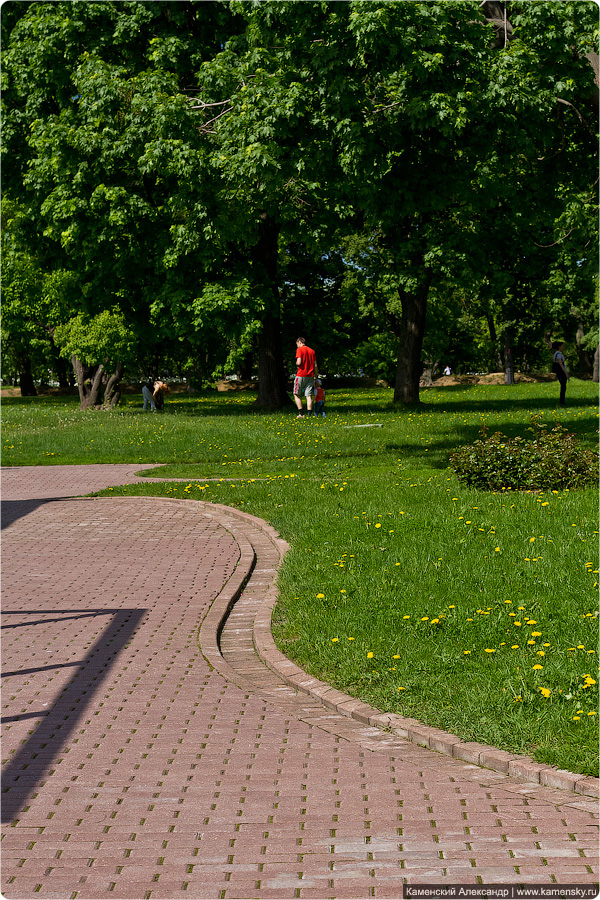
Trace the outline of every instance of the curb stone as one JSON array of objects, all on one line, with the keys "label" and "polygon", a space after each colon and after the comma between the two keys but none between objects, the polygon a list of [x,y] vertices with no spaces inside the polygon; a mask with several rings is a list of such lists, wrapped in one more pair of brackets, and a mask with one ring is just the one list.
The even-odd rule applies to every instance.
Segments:
[{"label": "curb stone", "polygon": [[[256,614],[253,627],[253,640],[256,651],[262,662],[290,687],[318,699],[332,710],[364,724],[383,729],[420,746],[502,774],[520,777],[528,782],[593,798],[600,798],[600,779],[564,770],[535,761],[528,757],[509,753],[479,742],[464,741],[458,736],[424,724],[415,719],[381,711],[312,676],[283,654],[275,644],[271,630],[271,618],[277,599],[276,587],[272,585]],[[225,677],[235,682],[236,674],[220,653],[219,638],[225,622],[240,597],[254,569],[255,555],[251,544],[238,525],[248,523],[263,532],[277,550],[280,564],[289,546],[273,527],[257,516],[220,504],[203,502],[204,515],[210,517],[212,508],[217,513],[220,524],[232,534],[240,548],[240,557],[235,572],[213,603],[202,624],[199,635],[202,651],[211,666],[219,669]],[[182,500],[178,502],[196,504],[200,501]],[[222,519],[224,513],[230,521]]]},{"label": "curb stone", "polygon": [[[502,774],[519,777],[529,782],[595,798],[600,797],[600,778],[574,773],[535,761],[528,757],[507,752],[479,742],[464,741],[458,736],[437,728],[427,726],[413,719],[396,714],[385,713],[356,698],[346,694],[309,674],[282,653],[275,644],[271,630],[271,619],[277,596],[275,590],[268,592],[254,620],[253,635],[254,645],[261,660],[288,685],[320,700],[328,707],[361,723],[391,731],[395,735],[432,750]],[[278,549],[281,561],[289,546],[270,525],[257,517],[236,510],[234,514],[266,532]],[[221,626],[229,613],[223,612]],[[232,508],[221,507],[231,513]]]}]

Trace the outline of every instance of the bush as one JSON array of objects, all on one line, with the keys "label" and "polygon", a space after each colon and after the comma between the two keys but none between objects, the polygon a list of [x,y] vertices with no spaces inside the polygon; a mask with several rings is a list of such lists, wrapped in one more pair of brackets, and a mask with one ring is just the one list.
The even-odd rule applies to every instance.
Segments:
[{"label": "bush", "polygon": [[517,438],[509,439],[499,432],[488,437],[485,426],[481,429],[482,437],[473,444],[461,447],[450,458],[450,465],[462,483],[483,490],[519,489],[524,490],[556,490],[586,487],[598,483],[598,453],[579,445],[574,435],[558,424],[550,430],[535,416],[529,429],[534,436],[530,439]]}]

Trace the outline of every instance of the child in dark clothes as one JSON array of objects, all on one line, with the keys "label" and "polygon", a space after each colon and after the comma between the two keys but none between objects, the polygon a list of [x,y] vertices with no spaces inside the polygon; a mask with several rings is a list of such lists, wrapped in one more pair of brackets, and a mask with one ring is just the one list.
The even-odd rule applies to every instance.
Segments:
[{"label": "child in dark clothes", "polygon": [[317,379],[315,382],[315,397],[314,412],[315,416],[321,415],[325,418],[326,414],[324,409],[325,395],[321,382]]}]

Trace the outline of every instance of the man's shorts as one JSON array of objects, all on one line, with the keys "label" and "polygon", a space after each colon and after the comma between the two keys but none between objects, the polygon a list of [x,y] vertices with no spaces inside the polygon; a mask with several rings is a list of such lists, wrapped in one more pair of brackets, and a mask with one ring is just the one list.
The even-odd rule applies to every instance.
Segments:
[{"label": "man's shorts", "polygon": [[314,390],[314,377],[310,376],[302,377],[296,376],[294,380],[294,396],[301,396],[312,397]]}]

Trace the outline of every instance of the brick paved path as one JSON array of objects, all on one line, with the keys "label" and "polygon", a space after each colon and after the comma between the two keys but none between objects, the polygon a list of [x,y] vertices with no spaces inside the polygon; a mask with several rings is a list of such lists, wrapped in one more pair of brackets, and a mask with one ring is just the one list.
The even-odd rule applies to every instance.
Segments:
[{"label": "brick paved path", "polygon": [[[273,579],[283,548],[273,530],[234,510],[198,502],[143,498],[71,499],[106,486],[136,481],[131,465],[3,469],[3,896],[7,898],[296,898],[400,898],[403,883],[517,884],[597,882],[596,801],[581,795],[537,785],[445,756],[343,715],[318,699],[296,691],[258,658],[252,643],[266,633],[264,610],[274,601]],[[223,612],[244,588],[218,640]]]}]

